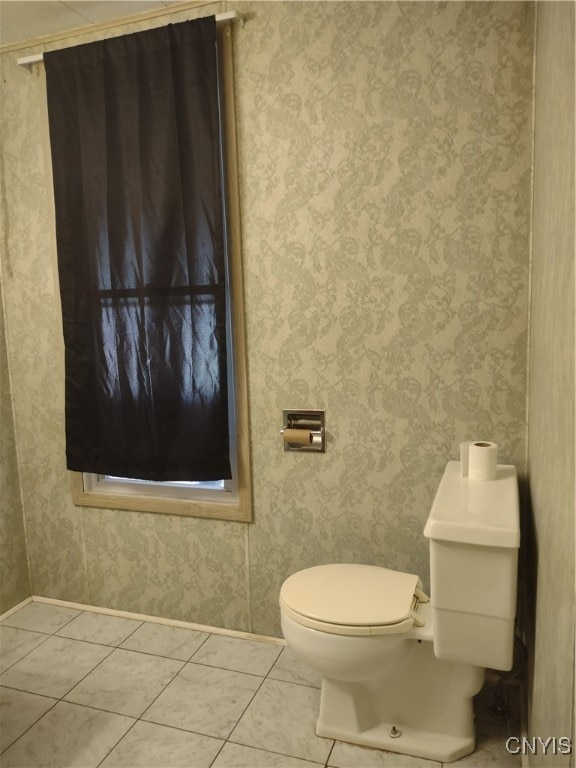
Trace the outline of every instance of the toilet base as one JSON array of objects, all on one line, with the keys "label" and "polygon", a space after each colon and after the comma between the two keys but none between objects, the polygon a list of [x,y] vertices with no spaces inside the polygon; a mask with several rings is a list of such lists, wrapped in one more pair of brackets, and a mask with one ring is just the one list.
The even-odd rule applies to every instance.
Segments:
[{"label": "toilet base", "polygon": [[475,751],[475,735],[473,697],[481,688],[484,677],[484,668],[440,661],[434,657],[432,643],[408,640],[409,649],[403,662],[384,675],[361,681],[339,680],[323,677],[320,710],[315,732],[320,736],[350,743],[448,763]]},{"label": "toilet base", "polygon": [[[384,750],[442,762],[451,762],[472,753],[475,748],[475,737],[460,737],[423,731],[416,728],[399,726],[382,723],[366,731],[358,732],[331,727],[321,723],[319,718],[316,729],[316,735],[352,744]],[[393,726],[400,732],[399,736],[390,736]]]}]

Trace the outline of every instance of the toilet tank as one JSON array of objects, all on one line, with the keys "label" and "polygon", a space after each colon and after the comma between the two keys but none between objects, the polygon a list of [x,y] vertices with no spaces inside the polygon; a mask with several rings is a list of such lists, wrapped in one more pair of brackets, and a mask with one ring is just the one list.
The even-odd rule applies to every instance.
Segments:
[{"label": "toilet tank", "polygon": [[508,671],[512,667],[514,644],[514,622],[516,610],[517,566],[520,537],[518,488],[516,468],[511,465],[498,465],[496,479],[488,482],[460,477],[460,462],[448,462],[436,494],[424,531],[430,542],[431,601],[433,617],[434,654],[440,659]]}]

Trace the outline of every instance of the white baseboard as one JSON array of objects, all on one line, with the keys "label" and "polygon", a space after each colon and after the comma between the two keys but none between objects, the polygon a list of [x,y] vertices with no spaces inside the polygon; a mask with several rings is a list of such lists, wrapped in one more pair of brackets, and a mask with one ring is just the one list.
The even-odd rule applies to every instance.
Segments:
[{"label": "white baseboard", "polygon": [[35,602],[70,608],[78,610],[104,614],[118,617],[144,621],[217,634],[243,639],[254,640],[271,644],[285,646],[286,642],[284,639],[206,625],[141,614],[132,612],[106,608],[34,595],[6,612],[0,617],[0,621],[31,602]]}]

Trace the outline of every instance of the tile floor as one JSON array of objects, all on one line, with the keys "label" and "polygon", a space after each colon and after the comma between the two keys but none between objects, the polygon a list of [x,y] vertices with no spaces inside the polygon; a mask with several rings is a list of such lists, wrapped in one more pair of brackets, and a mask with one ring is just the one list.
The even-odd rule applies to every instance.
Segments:
[{"label": "tile floor", "polygon": [[[320,694],[318,677],[297,662],[288,649],[280,645],[33,602],[8,617],[0,624],[0,764],[3,768],[56,766],[154,768],[233,768],[441,768],[441,763],[333,742],[316,736],[314,729]],[[520,735],[518,722],[495,722],[487,712],[491,701],[485,689],[477,698],[478,748],[474,754],[449,765],[456,767],[521,766],[520,758],[509,755],[504,748],[507,735]]]}]

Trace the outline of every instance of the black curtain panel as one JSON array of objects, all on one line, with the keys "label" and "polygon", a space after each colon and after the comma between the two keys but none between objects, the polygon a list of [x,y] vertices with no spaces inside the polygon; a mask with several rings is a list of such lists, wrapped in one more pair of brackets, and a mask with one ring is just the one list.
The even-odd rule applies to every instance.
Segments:
[{"label": "black curtain panel", "polygon": [[56,212],[57,249],[65,347],[65,380],[67,465],[70,470],[157,481],[226,479],[230,478],[227,393],[225,259],[222,197],[215,17],[210,17],[44,54]]}]

